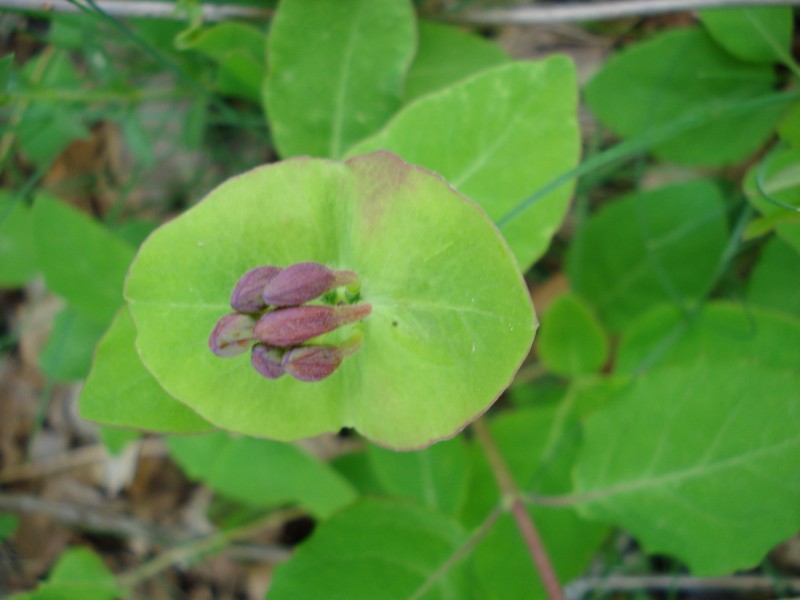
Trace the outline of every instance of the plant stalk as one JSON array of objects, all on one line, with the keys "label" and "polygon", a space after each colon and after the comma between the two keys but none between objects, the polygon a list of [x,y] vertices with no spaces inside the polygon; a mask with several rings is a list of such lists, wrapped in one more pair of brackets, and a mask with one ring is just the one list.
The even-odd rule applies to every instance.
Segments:
[{"label": "plant stalk", "polygon": [[509,507],[512,515],[522,536],[535,568],[539,574],[549,600],[566,600],[549,556],[532,519],[526,508],[523,495],[513,478],[503,457],[498,448],[484,419],[480,418],[472,424],[472,428],[485,453],[491,469],[497,481],[504,501]]}]

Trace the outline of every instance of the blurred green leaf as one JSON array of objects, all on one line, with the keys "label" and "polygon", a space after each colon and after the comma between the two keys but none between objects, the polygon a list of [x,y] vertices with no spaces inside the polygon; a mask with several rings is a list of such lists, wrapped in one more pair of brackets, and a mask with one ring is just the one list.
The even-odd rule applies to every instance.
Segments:
[{"label": "blurred green leaf", "polygon": [[219,67],[217,85],[221,94],[234,96],[260,103],[262,83],[265,75],[266,61],[266,39],[264,33],[254,26],[233,22],[222,22],[200,30],[191,29],[175,38],[178,49],[198,51],[216,62]]},{"label": "blurred green leaf", "polygon": [[173,459],[194,479],[198,479],[219,493],[254,506],[273,507],[288,503],[297,503],[318,517],[325,518],[356,499],[356,493],[349,483],[329,466],[292,445],[269,440],[244,437],[233,437],[221,432],[200,436],[170,437],[167,442]]},{"label": "blurred green leaf", "polygon": [[[776,76],[771,66],[744,63],[732,57],[714,43],[707,33],[699,29],[665,31],[645,42],[632,45],[611,58],[585,88],[585,98],[589,107],[602,123],[624,138],[641,136],[716,106],[725,106],[769,95],[777,83]],[[683,164],[716,166],[732,164],[746,158],[768,140],[785,108],[781,105],[758,108],[750,113],[705,121],[695,128],[653,147],[653,153],[660,158]]]},{"label": "blurred green leaf", "polygon": [[766,156],[749,170],[745,178],[744,189],[748,199],[764,217],[759,228],[760,234],[773,228],[777,235],[792,246],[796,251],[800,252],[800,148],[780,148]]},{"label": "blurred green leaf", "polygon": [[14,69],[14,62],[15,54],[8,54],[0,59],[0,92],[4,92],[6,90],[11,78],[12,73]]},{"label": "blurred green leaf", "polygon": [[360,495],[380,496],[385,494],[385,490],[382,484],[378,479],[372,467],[371,462],[366,450],[358,450],[360,451],[346,453],[333,458],[330,463],[331,468],[332,467],[349,481]]},{"label": "blurred green leaf", "polygon": [[48,198],[38,198],[33,207],[34,238],[40,265],[50,289],[67,300],[72,306],[90,318],[103,322],[109,322],[122,303],[123,280],[134,254],[133,248],[121,240],[102,225],[64,203]]},{"label": "blurred green leaf", "polygon": [[742,60],[758,63],[786,62],[791,59],[791,44],[793,24],[792,9],[788,6],[759,7],[755,6],[717,9],[699,11],[700,19],[715,41],[734,56]]},{"label": "blurred green leaf", "polygon": [[134,345],[136,330],[127,308],[122,308],[98,344],[93,365],[79,399],[80,414],[84,418],[113,426],[137,428],[154,431],[181,433],[188,433],[209,431],[214,428],[186,406],[175,400],[164,391],[142,364]]},{"label": "blurred green leaf", "polygon": [[369,460],[376,477],[386,492],[402,498],[411,498],[422,506],[443,514],[454,516],[458,514],[465,500],[469,475],[469,468],[465,443],[462,437],[458,436],[454,439],[435,444],[423,450],[408,452],[397,452],[371,445],[368,450]]},{"label": "blurred green leaf", "polygon": [[[543,61],[512,63],[493,68],[439,92],[424,97],[403,108],[380,133],[353,148],[351,155],[383,148],[397,153],[407,160],[441,174],[457,190],[478,203],[495,222],[537,190],[577,164],[579,151],[579,135],[576,117],[577,94],[574,65],[565,56],[554,56]],[[501,230],[523,271],[544,253],[564,218],[573,187],[567,184],[548,194]]]},{"label": "blurred green leaf", "polygon": [[[414,14],[409,0],[316,0],[312,3],[301,0],[283,0],[273,21],[268,41],[269,68],[264,90],[267,115],[278,150],[283,158],[306,154],[313,156],[339,158],[355,143],[378,130],[400,106],[404,79],[415,49]],[[308,32],[319,32],[310,44]]]},{"label": "blurred green leaf", "polygon": [[569,377],[595,372],[605,363],[609,350],[609,342],[602,327],[583,300],[572,294],[564,294],[555,299],[542,319],[542,326],[537,338],[539,358],[551,372]]},{"label": "blurred green leaf", "polygon": [[107,323],[87,316],[68,305],[58,313],[54,321],[52,330],[47,341],[39,357],[39,365],[43,372],[49,377],[56,380],[67,381],[84,379],[88,375],[91,365],[95,347],[106,329]]},{"label": "blurred green leaf", "polygon": [[792,247],[778,238],[774,238],[767,242],[750,277],[747,297],[748,301],[758,306],[785,312],[800,318],[800,253]]},{"label": "blurred green leaf", "polygon": [[45,52],[28,61],[22,68],[22,89],[40,91],[44,96],[41,100],[31,101],[23,111],[14,130],[18,138],[18,143],[29,159],[38,165],[43,165],[52,160],[71,142],[89,136],[89,131],[84,123],[80,110],[63,101],[59,93],[62,90],[75,90],[81,88],[81,79],[66,51],[58,50],[52,52]]},{"label": "blurred green leaf", "polygon": [[62,554],[46,581],[38,586],[36,590],[10,596],[7,600],[111,600],[128,597],[129,591],[118,587],[114,576],[107,568],[99,556],[87,548],[71,547]]},{"label": "blurred green leaf", "polygon": [[418,50],[406,77],[404,102],[408,103],[420,97],[445,88],[486,69],[509,62],[509,59],[500,47],[476,35],[465,32],[455,27],[427,21],[418,22],[419,34]]},{"label": "blurred green leaf", "polygon": [[658,305],[632,323],[621,340],[615,363],[617,373],[636,373],[656,366],[693,364],[698,356],[713,357],[720,363],[733,363],[745,359],[760,366],[778,369],[791,369],[800,364],[800,322],[787,314],[781,314],[748,306],[743,307],[720,302],[708,304],[699,313],[687,318],[672,306]]},{"label": "blurred green leaf", "polygon": [[268,600],[295,600],[299,598],[322,598],[356,600],[407,600],[415,596],[430,579],[432,584],[427,594],[418,596],[427,600],[468,600],[476,597],[462,562],[439,576],[437,571],[467,539],[464,531],[454,522],[442,516],[409,504],[370,500],[363,500],[334,516],[315,530],[311,538],[300,547],[294,559],[276,569]]},{"label": "blurred green leaf", "polygon": [[15,514],[0,513],[0,541],[2,541],[14,534],[19,524],[19,519]]},{"label": "blurred green leaf", "polygon": [[21,198],[17,198],[3,190],[0,190],[0,286],[5,287],[22,286],[40,270],[33,237],[33,227],[31,214],[29,208]]},{"label": "blurred green leaf", "polygon": [[109,427],[99,427],[98,429],[101,442],[112,455],[118,455],[133,441],[139,438],[143,434],[137,430]]},{"label": "blurred green leaf", "polygon": [[717,187],[704,179],[628,195],[607,205],[584,223],[568,251],[567,268],[572,288],[590,302],[606,325],[617,331],[658,302],[672,302],[678,305],[691,306],[708,292],[718,268],[727,239],[727,228],[723,200]]}]

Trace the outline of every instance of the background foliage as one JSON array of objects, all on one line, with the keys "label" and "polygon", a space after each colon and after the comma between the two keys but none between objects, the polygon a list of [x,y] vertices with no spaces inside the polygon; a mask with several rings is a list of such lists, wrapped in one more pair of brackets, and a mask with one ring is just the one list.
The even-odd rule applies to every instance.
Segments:
[{"label": "background foliage", "polygon": [[[204,23],[190,2],[178,21],[116,20],[89,3],[82,15],[0,15],[10,53],[0,60],[0,284],[4,287],[3,374],[12,382],[31,360],[36,368],[29,412],[20,418],[13,408],[26,402],[4,391],[0,510],[29,490],[13,470],[41,459],[37,444],[59,428],[54,417],[58,390],[84,380],[81,413],[108,426],[61,425],[61,448],[69,454],[94,439],[108,447],[107,469],[148,448],[137,429],[165,434],[160,469],[174,468],[175,488],[209,490],[190,538],[145,536],[145,542],[86,533],[81,521],[37,569],[0,562],[0,592],[23,598],[171,597],[217,586],[217,596],[285,598],[546,598],[546,593],[509,508],[517,502],[535,523],[562,585],[581,577],[662,573],[727,576],[750,568],[769,575],[768,589],[777,597],[794,584],[784,574],[799,567],[774,549],[800,530],[800,220],[800,113],[792,9],[785,7],[723,9],[663,19],[635,19],[576,27],[571,33],[612,42],[591,74],[562,53],[521,60],[499,48],[505,31],[461,28],[419,18],[425,8],[400,0],[283,1],[268,23]],[[353,432],[292,444],[217,431],[160,386],[170,376],[146,369],[134,344],[142,321],[122,307],[125,275],[144,239],[160,224],[183,213],[225,178],[261,164],[300,155],[341,159],[383,148],[444,177],[454,189],[478,203],[504,236],[532,291],[541,326],[533,351],[501,401],[485,416],[486,436],[474,430],[415,452],[398,453],[366,442]],[[236,566],[212,583],[184,565],[217,551],[231,557],[240,541],[258,534],[282,564],[245,592]],[[13,549],[33,532],[25,509],[0,513],[0,539]],[[278,534],[313,519],[314,531],[289,558]],[[100,486],[135,512],[136,483],[111,484],[107,478]],[[451,401],[445,384],[425,387],[420,404]],[[175,283],[149,278],[146,287],[156,295]],[[48,324],[46,341],[30,342],[39,320]],[[448,338],[444,330],[427,347],[434,356]],[[173,371],[191,386],[191,362]],[[512,484],[497,483],[498,463],[507,468]],[[110,539],[136,557],[105,551]],[[149,520],[165,527],[163,511],[154,510]],[[419,265],[419,278],[444,277]],[[180,262],[165,251],[148,260]],[[171,506],[190,504],[175,491]],[[56,309],[36,310],[57,297]],[[403,425],[413,429],[420,408]],[[150,347],[171,339],[155,334]]]}]

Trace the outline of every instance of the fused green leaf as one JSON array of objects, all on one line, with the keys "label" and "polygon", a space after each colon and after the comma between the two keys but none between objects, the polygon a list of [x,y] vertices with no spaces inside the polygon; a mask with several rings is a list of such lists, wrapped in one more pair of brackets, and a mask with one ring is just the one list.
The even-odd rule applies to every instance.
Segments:
[{"label": "fused green leaf", "polygon": [[[384,152],[352,158],[344,163],[300,158],[260,168],[226,182],[190,210],[156,231],[142,246],[127,278],[126,294],[137,329],[137,347],[143,362],[165,390],[218,427],[255,436],[291,440],[351,426],[379,444],[399,448],[416,448],[453,435],[488,408],[508,384],[531,346],[535,320],[528,293],[506,244],[480,208],[455,193],[442,179]],[[227,312],[230,293],[241,274],[261,264],[285,266],[308,260],[334,269],[356,271],[361,283],[358,302],[372,305],[371,316],[319,338],[319,344],[340,344],[359,331],[363,336],[363,346],[331,376],[312,385],[285,377],[271,381],[258,374],[246,356],[221,361],[208,350],[207,337],[219,318]]]},{"label": "fused green leaf", "polygon": [[97,346],[94,364],[86,382],[81,391],[79,402],[80,414],[84,418],[110,425],[176,433],[188,433],[210,431],[213,427],[191,410],[168,395],[143,366],[134,348],[135,328],[127,308],[122,308]]}]

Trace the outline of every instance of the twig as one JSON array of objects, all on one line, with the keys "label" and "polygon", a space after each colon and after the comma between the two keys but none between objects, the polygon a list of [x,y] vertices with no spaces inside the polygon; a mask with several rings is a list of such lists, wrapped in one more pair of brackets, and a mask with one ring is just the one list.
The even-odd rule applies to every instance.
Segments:
[{"label": "twig", "polygon": [[478,25],[532,25],[606,20],[627,17],[682,12],[700,9],[742,6],[797,5],[799,0],[615,0],[606,2],[588,2],[544,5],[540,4],[490,9],[473,9],[446,14],[428,15],[433,17],[454,22]]},{"label": "twig", "polygon": [[[50,460],[44,460],[7,467],[0,471],[0,485],[8,483],[41,478],[65,471],[103,462],[109,458],[108,450],[103,446],[99,444],[77,448],[67,453]],[[139,457],[163,456],[167,453],[163,440],[156,438],[149,438],[142,441],[138,453]]]},{"label": "twig", "polygon": [[[101,0],[94,3],[108,15],[125,18],[129,17],[183,20],[187,17],[179,11],[175,2],[144,1],[132,0]],[[198,6],[202,13],[203,19],[207,21],[222,21],[228,19],[254,19],[265,20],[271,17],[274,11],[269,9],[231,4],[232,5],[202,4]],[[0,0],[0,8],[37,12],[59,12],[74,13],[82,11],[80,7],[65,0]],[[88,7],[88,3],[84,0],[79,4]]]},{"label": "twig", "polygon": [[[117,582],[120,587],[131,588],[175,564],[193,559],[200,555],[219,550],[237,540],[248,538],[267,530],[279,527],[287,520],[306,513],[298,509],[285,509],[287,510],[271,513],[263,518],[236,529],[219,531],[209,536],[177,546],[160,554],[151,560],[131,570],[117,576]],[[282,553],[277,548],[275,557],[285,561],[290,556],[288,551]]]},{"label": "twig", "polygon": [[192,532],[156,527],[126,516],[102,511],[95,506],[79,505],[72,503],[42,499],[28,494],[0,494],[0,512],[11,512],[34,513],[51,517],[62,524],[76,526],[81,528],[132,537],[144,537],[155,540],[181,541],[193,536]]},{"label": "twig", "polygon": [[587,595],[602,592],[657,591],[690,591],[701,592],[716,591],[739,592],[764,592],[795,593],[800,591],[800,578],[782,579],[750,575],[723,577],[711,577],[703,578],[687,576],[634,576],[612,575],[605,577],[585,577],[574,581],[566,586],[566,595],[571,600],[579,600]]},{"label": "twig", "polygon": [[[635,16],[644,16],[709,8],[744,6],[795,5],[799,0],[615,0],[607,2],[590,2],[526,6],[492,9],[475,9],[446,13],[439,12],[426,14],[429,18],[461,23],[480,25],[531,25],[603,20]],[[101,0],[95,3],[105,12],[116,17],[127,17],[173,19],[181,20],[186,17],[176,9],[176,4],[172,2],[126,0]],[[272,17],[274,10],[234,4],[225,5],[199,4],[204,20],[211,22],[232,19],[266,20]],[[64,0],[0,0],[0,8],[37,12],[79,12],[79,8]]]},{"label": "twig", "polygon": [[481,444],[497,481],[504,499],[510,505],[510,509],[531,556],[532,561],[540,576],[549,600],[565,600],[556,574],[546,550],[531,518],[526,509],[523,497],[491,435],[488,426],[482,417],[472,424],[472,428],[478,440]]}]

